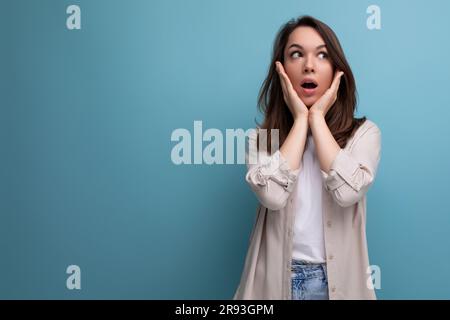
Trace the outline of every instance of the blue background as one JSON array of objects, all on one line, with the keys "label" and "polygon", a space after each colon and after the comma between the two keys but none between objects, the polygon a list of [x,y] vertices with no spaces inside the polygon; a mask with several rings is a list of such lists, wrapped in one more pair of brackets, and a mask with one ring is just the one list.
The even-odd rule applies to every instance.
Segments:
[{"label": "blue background", "polygon": [[[1,134],[0,191],[0,298],[118,299],[230,299],[240,280],[257,201],[244,179],[246,165],[174,165],[171,160],[171,132],[178,127],[193,131],[194,120],[203,120],[203,128],[253,128],[255,124],[257,94],[268,68],[273,40],[280,26],[291,18],[304,14],[313,15],[330,25],[339,37],[356,78],[359,95],[358,115],[365,115],[381,128],[383,140],[382,158],[377,179],[368,194],[368,240],[371,263],[381,267],[381,290],[376,290],[379,299],[449,299],[450,217],[448,205],[450,114],[450,61],[449,57],[450,3],[446,1],[241,1],[236,0],[80,1],[43,0],[37,1],[1,0],[0,130]],[[366,28],[367,7],[372,4],[380,5],[382,29],[370,31]],[[81,30],[68,30],[66,9],[71,3],[81,6]],[[81,267],[81,290],[68,290],[66,269],[71,263]]]}]

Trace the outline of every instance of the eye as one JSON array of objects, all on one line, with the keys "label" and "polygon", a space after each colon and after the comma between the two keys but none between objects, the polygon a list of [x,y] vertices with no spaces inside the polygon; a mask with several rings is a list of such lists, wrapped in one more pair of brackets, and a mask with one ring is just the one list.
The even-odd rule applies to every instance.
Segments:
[{"label": "eye", "polygon": [[292,52],[290,55],[292,58],[298,58],[302,56],[301,52],[297,51]]},{"label": "eye", "polygon": [[319,57],[321,57],[321,59],[325,59],[328,58],[328,54],[325,52],[323,51],[319,53]]}]

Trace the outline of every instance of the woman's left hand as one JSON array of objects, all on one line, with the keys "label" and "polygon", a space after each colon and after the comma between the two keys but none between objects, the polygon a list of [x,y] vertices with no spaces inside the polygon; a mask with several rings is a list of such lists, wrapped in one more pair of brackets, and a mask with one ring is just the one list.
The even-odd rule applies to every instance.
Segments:
[{"label": "woman's left hand", "polygon": [[324,94],[313,104],[309,110],[310,115],[319,115],[324,117],[330,108],[335,102],[337,98],[337,94],[339,87],[341,78],[344,73],[341,71],[336,71],[330,88],[326,90]]}]

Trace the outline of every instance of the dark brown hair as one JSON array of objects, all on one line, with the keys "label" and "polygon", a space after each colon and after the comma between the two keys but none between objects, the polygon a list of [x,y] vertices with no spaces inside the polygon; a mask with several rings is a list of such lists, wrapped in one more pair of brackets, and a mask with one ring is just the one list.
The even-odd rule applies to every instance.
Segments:
[{"label": "dark brown hair", "polygon": [[324,23],[310,16],[303,16],[289,21],[281,27],[274,42],[272,57],[267,77],[264,81],[260,90],[258,100],[258,107],[265,117],[263,123],[257,125],[262,129],[267,129],[267,150],[271,151],[271,143],[270,129],[279,129],[279,146],[283,144],[293,124],[293,117],[283,98],[282,89],[278,73],[276,72],[275,63],[277,60],[284,64],[284,52],[289,36],[297,27],[304,26],[311,27],[317,31],[325,42],[329,57],[333,67],[333,74],[336,69],[343,71],[344,75],[342,76],[335,103],[330,108],[326,114],[325,119],[328,126],[334,138],[341,148],[345,147],[348,140],[355,131],[366,119],[366,117],[358,118],[354,118],[357,102],[357,96],[355,80],[353,74],[342,49],[338,39],[333,30]]}]

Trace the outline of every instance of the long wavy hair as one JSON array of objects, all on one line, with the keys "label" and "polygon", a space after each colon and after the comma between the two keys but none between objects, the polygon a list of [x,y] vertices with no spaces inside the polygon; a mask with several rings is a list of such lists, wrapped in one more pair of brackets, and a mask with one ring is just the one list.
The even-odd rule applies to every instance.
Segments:
[{"label": "long wavy hair", "polygon": [[[283,144],[293,124],[293,118],[291,113],[284,100],[282,89],[278,73],[276,72],[275,63],[277,60],[284,64],[284,52],[289,36],[297,27],[304,26],[311,27],[317,31],[323,39],[328,50],[328,54],[333,67],[333,75],[337,68],[345,73],[342,77],[335,102],[326,113],[325,120],[334,138],[341,148],[344,148],[348,140],[355,131],[366,119],[366,117],[358,118],[354,118],[357,102],[357,94],[355,80],[353,74],[344,54],[343,50],[337,37],[331,28],[321,21],[310,16],[302,16],[295,19],[292,19],[282,26],[279,31],[274,42],[272,56],[268,74],[263,83],[258,96],[258,110],[264,114],[264,119],[262,124],[257,124],[260,129],[267,129],[266,143],[268,151],[272,153],[271,149],[271,129],[279,129],[279,146]],[[257,139],[257,145],[259,149],[259,139]]]}]

